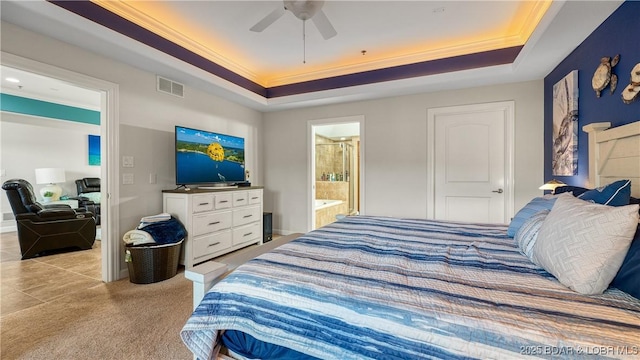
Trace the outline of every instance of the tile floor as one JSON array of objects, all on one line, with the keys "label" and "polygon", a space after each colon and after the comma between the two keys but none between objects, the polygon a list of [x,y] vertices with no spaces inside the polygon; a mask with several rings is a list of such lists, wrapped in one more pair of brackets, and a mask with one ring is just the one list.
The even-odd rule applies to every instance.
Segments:
[{"label": "tile floor", "polygon": [[92,249],[58,254],[24,260],[20,260],[21,256],[16,232],[0,233],[0,316],[4,316],[27,308],[51,301],[62,296],[101,284],[101,241],[96,241]]},{"label": "tile floor", "polygon": [[[0,317],[51,301],[62,296],[72,294],[73,292],[93,287],[102,283],[101,278],[101,241],[96,241],[92,249],[58,254],[22,260],[16,232],[0,233]],[[253,245],[215,259],[217,261],[222,261],[225,257],[239,252],[246,251],[257,245]],[[276,239],[282,235],[274,234],[272,239]]]}]

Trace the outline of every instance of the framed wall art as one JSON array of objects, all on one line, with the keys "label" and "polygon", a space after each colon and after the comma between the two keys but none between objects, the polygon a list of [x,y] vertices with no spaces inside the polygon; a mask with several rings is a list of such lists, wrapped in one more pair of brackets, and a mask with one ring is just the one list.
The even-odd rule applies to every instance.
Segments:
[{"label": "framed wall art", "polygon": [[96,135],[88,135],[88,159],[89,165],[97,166],[101,165],[101,155],[100,140],[100,136]]},{"label": "framed wall art", "polygon": [[574,70],[567,75],[553,86],[553,130],[552,147],[552,175],[557,176],[568,176],[577,175],[578,149],[578,98],[579,94],[578,85],[578,71]]}]

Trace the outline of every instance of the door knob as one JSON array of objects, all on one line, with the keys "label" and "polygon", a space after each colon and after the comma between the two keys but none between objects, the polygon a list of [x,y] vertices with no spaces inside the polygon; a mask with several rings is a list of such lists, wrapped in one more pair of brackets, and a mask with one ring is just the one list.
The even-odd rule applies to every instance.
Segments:
[{"label": "door knob", "polygon": [[503,189],[499,188],[501,189],[495,190],[492,191],[492,192],[501,194],[502,192],[503,194]]}]

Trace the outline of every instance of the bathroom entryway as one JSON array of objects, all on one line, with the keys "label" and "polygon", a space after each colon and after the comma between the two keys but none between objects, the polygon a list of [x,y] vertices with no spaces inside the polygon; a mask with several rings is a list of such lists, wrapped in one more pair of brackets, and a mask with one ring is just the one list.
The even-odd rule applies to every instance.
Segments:
[{"label": "bathroom entryway", "polygon": [[361,178],[362,170],[361,152],[362,144],[360,135],[363,124],[363,117],[353,117],[315,121],[310,125],[311,131],[311,185],[311,229],[319,228],[335,221],[338,216],[345,215],[357,215],[360,211]]}]

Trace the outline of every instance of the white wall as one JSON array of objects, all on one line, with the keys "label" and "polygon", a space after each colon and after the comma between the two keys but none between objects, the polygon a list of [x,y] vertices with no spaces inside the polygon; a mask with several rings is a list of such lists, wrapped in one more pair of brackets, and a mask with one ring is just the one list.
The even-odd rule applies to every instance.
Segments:
[{"label": "white wall", "polygon": [[312,120],[360,115],[365,116],[365,131],[361,137],[365,147],[364,197],[365,208],[360,212],[369,215],[378,215],[425,218],[427,214],[427,166],[427,108],[511,100],[515,100],[515,206],[516,212],[532,198],[541,194],[538,189],[543,179],[543,80],[534,81],[478,88],[438,92],[335,105],[275,112],[265,114],[264,137],[266,143],[264,156],[265,194],[265,211],[273,211],[274,232],[304,232],[308,230],[308,198],[307,121]]},{"label": "white wall", "polygon": [[[137,225],[141,217],[162,212],[160,189],[175,188],[173,169],[174,158],[167,153],[167,148],[173,147],[174,126],[178,124],[228,134],[245,138],[246,151],[245,156],[247,169],[251,171],[251,182],[258,184],[262,183],[261,152],[261,127],[262,113],[225,100],[190,87],[183,79],[175,78],[171,80],[185,83],[185,99],[156,92],[156,74],[144,71],[144,63],[140,63],[140,68],[135,68],[57,40],[40,35],[2,21],[0,42],[2,51],[114,83],[119,85],[119,108],[120,134],[129,134],[130,129],[135,129],[135,137],[120,137],[119,149],[122,155],[134,156],[135,169],[119,168],[120,172],[133,171],[137,174],[134,185],[119,185],[120,199],[111,199],[120,208],[119,226],[120,234],[110,234],[115,241],[119,241],[124,233]],[[149,184],[148,173],[158,170],[158,184]],[[127,268],[123,261],[120,269]],[[165,132],[163,137],[157,132]]]},{"label": "white wall", "polygon": [[[77,196],[75,180],[84,177],[100,177],[100,166],[88,166],[88,135],[100,135],[100,126],[69,121],[43,118],[6,112],[1,112],[0,117],[0,166],[3,170],[2,181],[14,178],[21,178],[30,182],[33,186],[37,197],[42,186],[35,183],[35,168],[52,167],[57,167],[65,169],[66,182],[57,184],[63,188],[62,195]],[[0,212],[5,220],[12,212],[6,196],[2,195],[0,203]],[[3,220],[1,224],[2,228],[15,225],[14,221]]]}]

